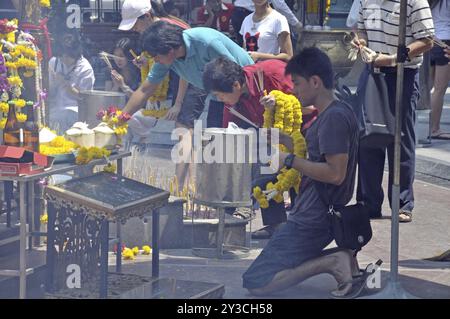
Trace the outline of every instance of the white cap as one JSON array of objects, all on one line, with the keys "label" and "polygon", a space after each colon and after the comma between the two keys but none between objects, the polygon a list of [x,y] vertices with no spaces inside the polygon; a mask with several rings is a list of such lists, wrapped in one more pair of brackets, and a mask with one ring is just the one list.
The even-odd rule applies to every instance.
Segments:
[{"label": "white cap", "polygon": [[126,31],[131,30],[135,24],[138,18],[151,10],[151,0],[125,0],[122,7],[122,20],[118,28],[118,29]]}]

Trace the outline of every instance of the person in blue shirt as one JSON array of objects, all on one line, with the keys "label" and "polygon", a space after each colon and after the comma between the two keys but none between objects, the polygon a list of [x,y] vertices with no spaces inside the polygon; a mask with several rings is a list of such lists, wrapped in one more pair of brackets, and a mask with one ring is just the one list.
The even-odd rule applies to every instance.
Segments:
[{"label": "person in blue shirt", "polygon": [[[158,21],[149,27],[142,36],[143,49],[149,53],[156,60],[149,74],[147,80],[134,92],[123,111],[132,114],[137,111],[154,92],[159,84],[171,69],[182,78],[196,87],[204,89],[202,78],[204,68],[207,63],[219,57],[225,57],[241,66],[249,65],[254,63],[248,53],[227,37],[214,29],[202,27],[184,30],[179,26],[162,21]],[[222,127],[223,113],[224,104],[212,96],[210,103],[207,120],[207,127]]]}]

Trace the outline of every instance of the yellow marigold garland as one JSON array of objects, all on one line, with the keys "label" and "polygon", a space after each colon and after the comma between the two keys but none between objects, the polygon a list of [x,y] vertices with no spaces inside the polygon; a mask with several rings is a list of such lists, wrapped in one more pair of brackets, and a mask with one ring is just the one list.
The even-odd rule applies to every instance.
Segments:
[{"label": "yellow marigold garland", "polygon": [[132,250],[133,249],[127,248],[125,248],[122,253],[122,257],[126,260],[133,260],[135,259],[135,255]]},{"label": "yellow marigold garland", "polygon": [[27,120],[27,115],[23,113],[18,112],[16,115],[16,117],[18,121],[19,122],[23,123],[24,122]]},{"label": "yellow marigold garland", "polygon": [[[160,84],[155,92],[149,99],[150,102],[159,102],[167,100],[167,96],[169,85],[169,76],[166,76]],[[146,80],[151,68],[155,62],[153,58],[148,54],[144,52],[142,54],[147,60],[148,61],[146,65],[144,65],[141,69],[141,77],[142,83]]]},{"label": "yellow marigold garland", "polygon": [[144,245],[142,248],[144,256],[145,255],[150,255],[150,254],[152,250],[150,246],[148,245]]},{"label": "yellow marigold garland", "polygon": [[68,154],[79,147],[79,146],[71,141],[66,140],[63,136],[58,136],[50,142],[45,144],[40,144],[39,149],[40,153],[46,155],[53,155]]},{"label": "yellow marigold garland", "polygon": [[0,121],[0,129],[3,130],[5,128],[7,120],[7,118],[2,118]]},{"label": "yellow marigold garland", "polygon": [[103,171],[106,172],[111,173],[115,173],[117,168],[117,166],[115,164],[109,163],[103,167]]},{"label": "yellow marigold garland", "polygon": [[20,77],[18,76],[10,76],[12,77],[8,77],[8,81],[11,86],[14,86],[23,87],[23,83]]},{"label": "yellow marigold garland", "polygon": [[[302,115],[300,102],[295,96],[286,94],[277,90],[275,90],[269,93],[275,98],[276,104],[274,111],[269,108],[265,108],[264,117],[264,128],[268,128],[272,127],[277,128],[282,132],[291,136],[293,140],[294,148],[293,152],[298,158],[306,158],[306,145],[305,140],[300,131],[302,120]],[[273,199],[280,204],[283,200],[283,192],[293,188],[299,194],[299,186],[301,181],[301,177],[298,171],[292,168],[290,169],[282,168],[278,174],[276,183],[269,182],[264,191],[259,187],[253,188],[253,196],[259,203],[261,208],[268,208],[270,199]],[[285,152],[289,151],[284,145],[280,145],[280,150]]]},{"label": "yellow marigold garland", "polygon": [[167,108],[163,108],[165,109],[150,109],[142,110],[142,114],[145,116],[150,116],[156,118],[160,118],[166,115],[169,109]]},{"label": "yellow marigold garland", "polygon": [[88,148],[84,147],[81,147],[78,152],[76,159],[76,164],[86,164],[93,160],[94,159],[98,159],[102,158],[106,156],[107,157],[112,153],[104,148],[92,147]]},{"label": "yellow marigold garland", "polygon": [[18,108],[22,108],[26,106],[26,101],[23,99],[14,99],[9,102],[15,104],[16,107]]},{"label": "yellow marigold garland", "polygon": [[41,224],[47,224],[48,222],[48,214],[44,213],[44,214],[40,216],[40,220]]},{"label": "yellow marigold garland", "polygon": [[5,102],[0,102],[0,111],[6,114],[9,112],[9,104]]},{"label": "yellow marigold garland", "polygon": [[48,8],[52,5],[51,4],[50,0],[39,0],[39,4],[41,7]]}]

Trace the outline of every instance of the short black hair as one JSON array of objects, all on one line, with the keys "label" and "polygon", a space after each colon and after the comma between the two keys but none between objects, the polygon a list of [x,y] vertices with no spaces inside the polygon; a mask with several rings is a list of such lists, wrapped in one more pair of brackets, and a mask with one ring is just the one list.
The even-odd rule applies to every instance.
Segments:
[{"label": "short black hair", "polygon": [[236,63],[224,57],[220,57],[206,64],[203,74],[203,83],[206,91],[208,92],[215,91],[227,93],[231,93],[233,90],[233,85],[236,81],[243,85],[245,81],[245,77],[244,73],[243,68]]},{"label": "short black hair", "polygon": [[331,61],[327,54],[315,47],[310,47],[304,49],[294,56],[288,63],[286,67],[285,73],[288,75],[297,75],[307,79],[315,75],[319,77],[322,81],[326,89],[332,89],[334,82],[334,75],[332,66]]},{"label": "short black hair", "polygon": [[176,25],[163,21],[157,21],[147,28],[143,34],[141,40],[143,49],[149,53],[153,57],[157,55],[164,55],[168,54],[171,49],[177,49],[183,45],[184,45],[183,34],[184,30],[180,27]]},{"label": "short black hair", "polygon": [[80,59],[82,56],[82,49],[81,40],[79,35],[77,31],[67,32],[63,33],[59,40],[55,50],[55,56],[62,57],[64,54],[76,60]]}]

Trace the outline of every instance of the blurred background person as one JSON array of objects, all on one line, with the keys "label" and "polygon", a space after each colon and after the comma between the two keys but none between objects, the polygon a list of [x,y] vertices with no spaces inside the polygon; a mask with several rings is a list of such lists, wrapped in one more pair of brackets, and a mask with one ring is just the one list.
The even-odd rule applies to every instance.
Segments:
[{"label": "blurred background person", "polygon": [[106,91],[117,91],[125,93],[128,97],[139,87],[141,78],[139,69],[132,63],[133,57],[130,52],[130,50],[135,50],[132,45],[132,41],[128,38],[121,38],[116,44],[113,53],[114,56],[113,61],[113,69],[109,71],[111,80],[106,82],[105,87]]},{"label": "blurred background person", "polygon": [[247,16],[244,20],[240,29],[240,33],[244,38],[243,48],[247,50],[252,58],[255,62],[260,60],[275,59],[282,60],[286,62],[290,60],[293,55],[293,51],[289,25],[285,17],[271,7],[268,0],[252,0],[255,7],[255,12]]},{"label": "blurred background person", "polygon": [[225,33],[230,34],[232,30],[230,30],[231,22],[231,17],[234,9],[233,5],[229,3],[225,3],[221,0],[206,0],[205,5],[201,7],[198,11],[197,20],[198,23],[206,27],[210,27]]},{"label": "blurred background person", "polygon": [[91,65],[87,59],[83,57],[81,43],[77,33],[65,33],[58,42],[55,54],[49,61],[49,123],[50,127],[58,131],[59,134],[64,133],[72,124],[78,120],[78,116],[79,92],[85,90],[92,90],[94,86],[95,80],[94,72]]},{"label": "blurred background person", "polygon": [[[431,96],[431,139],[441,139],[450,140],[450,132],[443,132],[440,128],[440,122],[443,108],[444,98],[450,79],[450,69],[449,60],[445,55],[444,49],[435,44],[431,51],[432,76],[433,82],[433,90]],[[429,0],[436,34],[435,37],[446,44],[450,47],[450,0]]]}]

